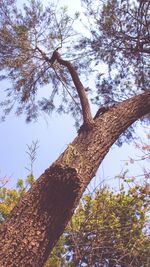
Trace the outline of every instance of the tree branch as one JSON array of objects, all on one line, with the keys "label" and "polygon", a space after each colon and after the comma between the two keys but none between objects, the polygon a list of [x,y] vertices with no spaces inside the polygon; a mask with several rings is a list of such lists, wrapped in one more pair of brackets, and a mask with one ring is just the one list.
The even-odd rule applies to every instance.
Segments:
[{"label": "tree branch", "polygon": [[62,59],[57,49],[54,51],[51,58],[48,58],[46,54],[38,47],[35,48],[41,53],[41,54],[45,60],[51,64],[51,67],[56,60],[60,65],[61,65],[65,66],[68,70],[71,76],[76,89],[79,97],[82,109],[83,119],[83,125],[82,129],[87,129],[85,130],[91,129],[94,124],[94,121],[91,112],[89,101],[84,87],[80,80],[80,79],[77,72],[71,62],[70,62],[66,60]]},{"label": "tree branch", "polygon": [[84,125],[86,128],[87,129],[91,128],[91,127],[94,123],[94,121],[92,117],[90,106],[85,90],[85,89],[80,80],[76,70],[75,71],[75,67],[69,61],[65,60],[62,59],[58,51],[59,50],[55,50],[52,56],[51,61],[55,60],[55,58],[58,62],[60,64],[66,67],[67,67],[68,70],[72,78],[74,84],[76,88],[78,95],[79,96],[82,108],[83,116]]}]

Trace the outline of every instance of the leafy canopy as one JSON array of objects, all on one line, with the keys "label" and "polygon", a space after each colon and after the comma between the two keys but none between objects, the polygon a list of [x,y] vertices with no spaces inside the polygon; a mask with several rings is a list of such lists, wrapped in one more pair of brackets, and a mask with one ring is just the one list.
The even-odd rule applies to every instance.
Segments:
[{"label": "leafy canopy", "polygon": [[[2,1],[0,3],[0,62],[1,80],[8,79],[11,83],[11,87],[6,90],[6,99],[0,103],[4,111],[4,117],[14,108],[17,115],[19,115],[25,112],[27,122],[37,118],[38,115],[41,110],[49,113],[56,108],[58,112],[68,112],[68,110],[73,111],[76,104],[72,97],[77,97],[75,89],[71,98],[68,94],[67,84],[70,83],[70,78],[67,72],[57,63],[52,66],[49,61],[55,49],[63,46],[64,50],[67,43],[73,36],[75,34],[72,29],[72,24],[74,20],[67,15],[67,8],[57,8],[57,6],[51,3],[51,4],[45,8],[39,0],[32,0],[25,4],[21,10],[16,7],[15,0]],[[47,93],[42,87],[47,85]],[[61,96],[60,102],[57,97],[57,95]],[[37,92],[40,87],[41,92]]]},{"label": "leafy canopy", "polygon": [[127,0],[113,0],[101,1],[81,0],[84,8],[84,13],[87,19],[86,27],[89,32],[89,37],[82,37],[79,42],[79,45],[74,47],[78,50],[80,47],[81,54],[84,50],[84,54],[87,55],[87,64],[91,62],[95,62],[95,66],[98,71],[96,82],[97,91],[93,102],[99,105],[114,103],[117,101],[121,101],[141,92],[149,89],[150,79],[150,32],[149,28],[150,22],[150,1],[133,0],[135,1]]},{"label": "leafy canopy", "polygon": [[[49,114],[54,110],[67,113],[70,112],[75,118],[77,122],[81,119],[80,101],[77,92],[74,87],[68,70],[56,62],[52,65],[50,62],[51,57],[55,49],[62,47],[61,55],[67,59],[72,60],[79,74],[87,74],[94,79],[94,73],[96,73],[96,90],[85,88],[93,103],[99,106],[115,103],[121,101],[141,92],[149,89],[150,79],[150,33],[149,29],[150,19],[150,5],[149,1],[129,0],[114,0],[100,1],[82,0],[83,8],[83,12],[86,17],[86,31],[87,35],[77,35],[73,29],[73,25],[74,19],[78,19],[78,13],[73,19],[68,16],[66,8],[58,8],[56,4],[51,3],[45,8],[39,0],[30,0],[20,11],[16,6],[15,0],[0,1],[0,69],[1,73],[0,80],[7,79],[11,82],[11,87],[7,89],[4,99],[1,103],[4,113],[3,119],[14,108],[17,115],[25,113],[27,122],[37,118],[41,111],[45,111]],[[131,138],[131,132],[127,130],[126,134],[127,138]]]},{"label": "leafy canopy", "polygon": [[35,180],[34,176],[31,174],[29,175],[28,175],[25,181],[22,179],[18,179],[18,181],[16,186],[17,187],[13,189],[9,189],[6,187],[0,187],[0,222],[3,222],[10,213],[13,208],[15,207],[18,202],[23,196],[27,190],[33,183]]},{"label": "leafy canopy", "polygon": [[120,192],[116,194],[112,191],[106,188],[100,189],[97,191],[95,195],[85,195],[76,213],[72,219],[65,233],[66,239],[65,244],[67,253],[68,265],[65,266],[106,266],[106,264],[109,266],[120,267],[131,266],[133,267],[148,266],[148,259],[150,244],[150,240],[146,232],[146,228],[148,220],[147,216],[148,206],[148,199],[143,187],[135,186],[126,193],[123,188]]}]

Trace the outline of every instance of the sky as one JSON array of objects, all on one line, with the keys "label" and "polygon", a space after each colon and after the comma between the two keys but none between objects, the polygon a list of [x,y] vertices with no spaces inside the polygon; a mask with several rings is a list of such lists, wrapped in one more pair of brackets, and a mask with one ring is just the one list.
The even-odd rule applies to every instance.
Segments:
[{"label": "sky", "polygon": [[[26,125],[24,117],[17,117],[12,114],[5,120],[7,121],[0,123],[0,178],[5,177],[9,177],[10,179],[7,186],[13,188],[19,178],[25,179],[28,174],[26,167],[29,167],[29,160],[26,152],[27,150],[27,145],[31,145],[32,141],[38,141],[39,147],[37,151],[37,159],[34,165],[34,174],[37,179],[44,171],[44,170],[50,166],[64,150],[70,142],[72,142],[76,135],[76,130],[74,126],[74,121],[69,114],[65,116],[54,114],[50,117],[41,116],[37,122],[32,122]],[[138,153],[133,143],[129,144],[131,145],[125,144],[120,148],[113,146],[104,160],[96,177],[92,182],[92,186],[100,183],[105,179],[109,183],[112,181],[111,186],[118,186],[119,180],[115,179],[115,180],[110,180],[121,172],[126,160],[130,157],[134,157]],[[67,5],[69,12],[80,11],[80,0],[73,1],[65,0],[61,0],[61,5]],[[142,173],[142,166],[136,166],[136,168],[130,165],[130,173]],[[143,130],[139,128],[138,132],[140,137]],[[19,5],[21,5],[22,1],[18,0]]]}]

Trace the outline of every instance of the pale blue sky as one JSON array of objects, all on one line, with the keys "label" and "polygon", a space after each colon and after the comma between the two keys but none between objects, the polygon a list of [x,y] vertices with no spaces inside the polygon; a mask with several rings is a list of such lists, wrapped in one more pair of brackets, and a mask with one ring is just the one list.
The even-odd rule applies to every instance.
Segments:
[{"label": "pale blue sky", "polygon": [[[25,152],[27,148],[26,145],[30,145],[34,141],[39,140],[38,158],[35,163],[34,167],[36,178],[52,163],[73,139],[76,135],[76,131],[73,126],[74,122],[70,116],[60,116],[57,114],[53,114],[53,116],[44,118],[44,116],[40,118],[37,123],[26,124],[23,117],[15,117],[14,115],[10,115],[4,123],[0,123],[0,177],[7,176],[11,177],[8,187],[13,187],[16,182],[19,178],[25,178],[27,174],[27,170],[25,168],[28,164],[28,158]],[[120,148],[114,147],[112,148],[106,157],[97,176],[97,183],[108,177],[112,177],[120,172],[124,163],[123,160],[127,159],[130,156],[134,156],[136,152],[133,144],[127,145],[126,144]],[[69,10],[74,11],[73,2],[77,11],[79,8],[79,0],[74,1],[64,0],[60,0],[61,4],[68,4]],[[136,171],[134,167],[132,172],[141,172],[141,168],[136,167]],[[118,184],[117,180],[115,184]],[[138,131],[141,133],[142,130]],[[19,0],[18,2],[23,2]]]}]

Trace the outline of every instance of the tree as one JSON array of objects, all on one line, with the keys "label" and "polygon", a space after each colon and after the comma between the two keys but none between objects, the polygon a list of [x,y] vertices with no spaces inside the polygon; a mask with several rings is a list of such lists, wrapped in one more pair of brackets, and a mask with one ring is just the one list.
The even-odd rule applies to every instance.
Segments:
[{"label": "tree", "polygon": [[[96,67],[98,64],[98,72],[96,81],[97,93],[93,101],[99,104],[112,103],[128,98],[128,97],[148,89],[150,81],[149,68],[150,45],[149,18],[150,8],[149,10],[150,5],[149,1],[135,0],[137,1],[124,0],[110,1],[100,2],[88,0],[89,1],[81,0],[87,20],[87,28],[90,33],[89,37],[81,37],[78,45],[76,46],[77,52],[82,53],[83,50],[85,55],[87,55],[87,64],[94,60]],[[107,72],[100,72],[101,69],[99,65],[103,63],[107,68]]]},{"label": "tree", "polygon": [[[73,87],[69,92],[66,86],[71,85],[71,80],[67,68],[65,70],[55,59],[55,57],[51,58],[53,53],[57,48],[64,47],[68,39],[70,40],[75,34],[72,29],[72,24],[74,20],[69,17],[66,13],[66,8],[62,8],[57,11],[57,6],[52,4],[48,7],[44,8],[40,1],[30,1],[30,5],[24,5],[23,11],[18,10],[15,4],[15,0],[10,0],[6,1],[1,1],[0,6],[1,9],[0,14],[1,18],[0,27],[1,49],[0,47],[1,80],[8,79],[11,81],[13,87],[7,88],[5,97],[1,104],[4,112],[2,119],[14,109],[16,115],[20,115],[24,112],[26,115],[26,121],[29,122],[37,117],[42,110],[49,114],[55,109],[58,113],[71,111],[75,117],[81,116],[81,111],[76,91]],[[39,94],[38,89],[50,84],[49,95]],[[59,95],[61,99],[59,104],[56,95]]]},{"label": "tree", "polygon": [[[64,245],[65,249],[64,254],[66,258],[66,262],[64,266],[115,266],[123,267],[126,266],[138,266],[136,267],[144,266],[148,266],[149,262],[149,248],[150,240],[147,232],[148,228],[147,229],[148,216],[146,219],[146,213],[148,210],[148,199],[143,188],[139,186],[131,188],[126,194],[122,187],[121,192],[116,194],[107,188],[99,189],[93,195],[85,195],[82,200],[75,214],[72,218],[64,234]],[[58,254],[59,252],[59,243],[58,245]]]},{"label": "tree", "polygon": [[[144,189],[146,189],[145,185],[139,185],[133,186],[127,191],[125,182],[125,188],[122,183],[120,192],[116,193],[104,186],[103,188],[97,189],[90,193],[83,196],[77,209],[66,229],[54,248],[50,257],[44,266],[47,267],[51,266],[55,267],[62,266],[94,266],[94,264],[98,266],[104,266],[107,264],[110,266],[135,266],[139,267],[142,266],[148,266],[149,262],[149,245],[150,243],[148,231],[148,223],[149,197],[148,199],[149,192]],[[22,179],[18,180],[16,189],[0,188],[0,195],[1,201],[0,208],[0,217],[4,220],[19,200],[25,194],[27,187],[32,185],[33,179],[28,177],[25,185]]]},{"label": "tree", "polygon": [[[27,115],[27,121],[37,117],[38,106],[49,112],[54,108],[54,96],[58,93],[62,94],[62,99],[65,104],[60,106],[58,110],[65,111],[66,102],[68,105],[68,109],[74,114],[83,114],[83,125],[80,129],[77,136],[74,140],[53,164],[48,168],[45,171],[15,207],[7,220],[2,224],[0,233],[1,239],[1,252],[0,262],[2,266],[25,265],[34,266],[43,266],[56,242],[63,232],[75,209],[85,189],[95,174],[100,164],[112,145],[127,128],[134,122],[150,112],[150,92],[149,87],[143,94],[139,94],[117,104],[104,110],[100,109],[95,118],[92,118],[89,104],[85,89],[81,82],[76,69],[70,61],[63,59],[57,49],[60,46],[65,45],[66,38],[70,38],[70,20],[68,16],[61,12],[56,19],[57,10],[53,6],[49,7],[44,10],[39,1],[31,1],[30,6],[24,6],[24,12],[18,11],[16,8],[13,0],[8,0],[0,3],[1,11],[0,38],[1,46],[0,50],[1,70],[5,72],[12,81],[13,87],[8,90],[7,100],[2,103],[6,115],[18,101],[17,115],[24,110]],[[38,86],[44,85],[53,81],[54,88],[49,99],[36,100]],[[71,103],[66,101],[66,93],[71,93]],[[63,95],[60,91],[60,84],[63,85],[62,89]],[[13,102],[9,101],[12,96]]]},{"label": "tree", "polygon": [[[121,192],[116,193],[105,187],[95,191],[91,194],[84,195],[76,211],[67,227],[52,252],[51,256],[46,263],[45,267],[53,266],[83,266],[92,266],[95,264],[103,266],[107,263],[111,266],[138,266],[148,266],[149,262],[149,239],[147,223],[148,223],[148,192],[145,191],[145,186],[132,186],[126,193],[122,185]],[[23,180],[19,179],[17,183],[17,189],[13,189],[1,188],[0,195],[2,201],[0,205],[0,214],[1,218],[5,219],[16,204],[26,191],[26,187],[24,184]],[[31,186],[32,182],[29,183],[27,178],[27,185]]]},{"label": "tree", "polygon": [[10,213],[11,211],[15,206],[18,202],[23,196],[27,190],[27,188],[31,186],[33,183],[35,179],[34,178],[32,175],[29,175],[26,179],[25,184],[23,180],[24,179],[19,179],[16,186],[18,188],[16,189],[8,189],[5,187],[1,187],[0,190],[0,197],[1,201],[0,206],[0,222],[3,222]]}]

